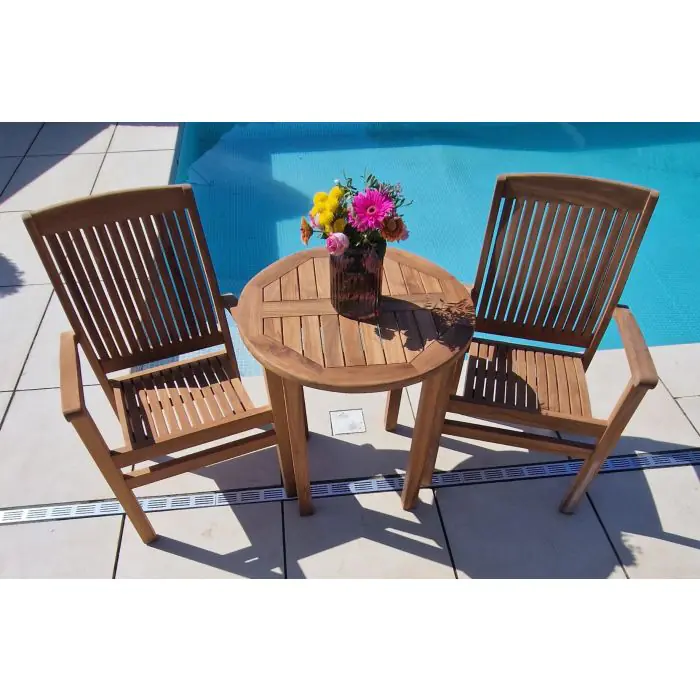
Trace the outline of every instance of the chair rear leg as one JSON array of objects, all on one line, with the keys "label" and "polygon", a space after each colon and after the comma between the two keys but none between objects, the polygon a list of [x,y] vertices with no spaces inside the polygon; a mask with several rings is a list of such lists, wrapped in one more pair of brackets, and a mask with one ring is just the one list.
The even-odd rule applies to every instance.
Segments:
[{"label": "chair rear leg", "polygon": [[72,421],[74,427],[118,500],[144,543],[148,544],[154,541],[158,536],[140,505],[132,490],[127,486],[120,469],[114,464],[107,446],[89,414],[83,414]]}]

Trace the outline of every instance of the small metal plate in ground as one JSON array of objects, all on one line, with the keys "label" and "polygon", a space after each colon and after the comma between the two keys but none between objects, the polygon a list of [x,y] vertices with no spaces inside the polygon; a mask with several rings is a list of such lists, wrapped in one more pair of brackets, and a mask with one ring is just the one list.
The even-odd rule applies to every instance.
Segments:
[{"label": "small metal plate in ground", "polygon": [[333,436],[337,435],[358,433],[362,433],[366,432],[366,428],[362,409],[349,409],[351,410],[329,411]]}]

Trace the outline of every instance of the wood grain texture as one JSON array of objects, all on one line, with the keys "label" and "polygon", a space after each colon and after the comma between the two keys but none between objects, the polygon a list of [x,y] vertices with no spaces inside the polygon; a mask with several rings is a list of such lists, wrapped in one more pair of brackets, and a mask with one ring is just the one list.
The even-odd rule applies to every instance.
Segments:
[{"label": "wood grain texture", "polygon": [[[516,342],[480,339],[472,342],[467,359],[466,384],[448,401],[448,410],[455,414],[517,426],[593,436],[595,444],[447,419],[441,431],[445,434],[586,458],[560,510],[572,512],[648,390],[659,381],[647,346],[628,308],[616,307],[659,196],[655,191],[622,183],[576,176],[515,174],[498,176],[472,296],[476,299],[476,322],[479,332],[512,338]],[[614,313],[633,376],[609,419],[593,418],[585,373]],[[582,354],[556,350],[556,345],[582,348]],[[545,342],[545,347],[527,346],[528,340]]]},{"label": "wood grain texture", "polygon": [[[73,330],[61,337],[60,364],[62,412],[72,424],[144,542],[151,542],[157,536],[131,489],[266,447],[276,442],[276,432],[269,429],[234,442],[212,447],[125,474],[122,468],[270,425],[273,416],[270,406],[255,408],[240,379],[228,324],[224,316],[226,301],[220,292],[190,186],[169,186],[117,192],[76,200],[24,215],[25,224]],[[125,444],[110,451],[85,406],[77,350],[80,345],[120,421]],[[222,345],[226,349],[201,354],[194,359],[163,362],[169,358]],[[249,325],[264,328],[259,304],[248,307]],[[143,364],[155,366],[108,379],[108,374]],[[268,294],[269,301],[282,299],[280,283]],[[282,329],[279,320],[269,319],[269,333]],[[289,460],[282,465],[289,473]]]},{"label": "wood grain texture", "polygon": [[381,301],[381,313],[377,323],[362,323],[340,316],[330,302],[330,277],[327,252],[317,249],[309,249],[274,263],[254,277],[243,290],[237,308],[242,339],[255,358],[270,371],[285,379],[323,390],[378,391],[394,388],[410,383],[448,363],[467,348],[473,332],[474,314],[469,290],[448,273],[437,266],[405,251],[388,250],[384,262],[384,295]]},{"label": "wood grain texture", "polygon": [[[588,349],[598,343],[609,323],[658,197],[655,191],[630,185],[591,178],[551,175],[504,175],[497,181],[475,285],[477,322],[481,332]],[[588,351],[583,362],[586,367],[592,354]]]}]

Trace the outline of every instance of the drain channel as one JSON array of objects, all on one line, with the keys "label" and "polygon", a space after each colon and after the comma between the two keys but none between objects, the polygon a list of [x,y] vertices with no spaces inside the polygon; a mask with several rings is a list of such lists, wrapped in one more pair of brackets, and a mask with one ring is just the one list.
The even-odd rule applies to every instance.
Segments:
[{"label": "drain channel", "polygon": [[[555,462],[435,473],[432,482],[434,488],[560,476],[571,476],[576,474],[582,463],[581,459]],[[290,500],[282,487],[263,488],[164,496],[142,497],[138,500],[146,513],[153,512],[270,502]],[[123,510],[118,501],[112,499],[86,502],[64,503],[50,505],[0,509],[0,526],[26,522],[49,521],[86,518],[122,514]],[[604,464],[601,472],[606,473],[678,466],[700,465],[700,450],[683,450],[661,453],[610,457]],[[404,479],[400,475],[364,479],[315,483],[311,487],[312,497],[319,498],[402,490]]]}]

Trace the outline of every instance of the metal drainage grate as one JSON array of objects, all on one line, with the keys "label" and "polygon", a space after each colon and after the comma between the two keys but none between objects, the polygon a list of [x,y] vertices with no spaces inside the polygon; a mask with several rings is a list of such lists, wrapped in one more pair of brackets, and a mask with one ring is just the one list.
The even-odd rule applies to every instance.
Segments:
[{"label": "metal drainage grate", "polygon": [[[458,471],[434,474],[431,485],[436,488],[463,485],[575,475],[582,464],[582,459],[556,462]],[[142,497],[138,499],[145,512],[153,512],[270,502],[290,500],[282,487],[263,488],[165,496]],[[120,514],[124,512],[117,500],[108,500],[23,507],[0,510],[0,525],[30,522],[88,518]],[[601,471],[606,473],[678,466],[700,465],[700,450],[684,450],[673,452],[611,457],[605,462]],[[384,476],[368,479],[315,483],[311,487],[312,497],[321,498],[368,493],[399,491],[403,488],[404,479],[400,476]]]}]

